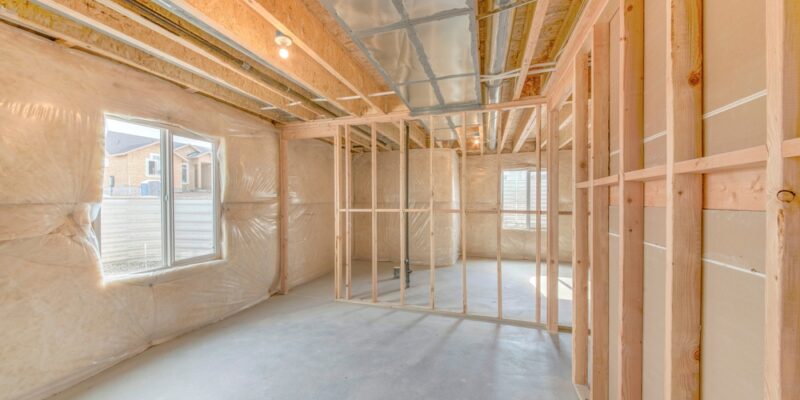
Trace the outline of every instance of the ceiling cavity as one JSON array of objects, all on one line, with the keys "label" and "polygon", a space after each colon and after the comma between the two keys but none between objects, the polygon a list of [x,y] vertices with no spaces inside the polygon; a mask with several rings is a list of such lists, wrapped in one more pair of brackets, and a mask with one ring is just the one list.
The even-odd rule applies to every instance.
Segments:
[{"label": "ceiling cavity", "polygon": [[471,0],[322,0],[323,4],[377,69],[413,113],[439,112],[473,108],[480,103],[480,90],[475,10]]}]

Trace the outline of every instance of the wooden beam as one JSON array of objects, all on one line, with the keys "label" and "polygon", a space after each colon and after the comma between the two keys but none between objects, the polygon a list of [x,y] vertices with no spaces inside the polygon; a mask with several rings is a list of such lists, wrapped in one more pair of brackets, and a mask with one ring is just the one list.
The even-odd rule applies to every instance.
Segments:
[{"label": "wooden beam", "polygon": [[[547,257],[548,261],[547,272],[547,304],[546,323],[548,331],[557,333],[558,325],[558,286],[559,264],[559,246],[558,242],[559,208],[559,170],[558,149],[547,148],[547,155],[547,183],[548,187],[547,196]],[[551,144],[556,142],[558,134],[558,118],[559,112],[556,108],[549,111],[548,134],[548,140]]]},{"label": "wooden beam", "polygon": [[507,112],[507,117],[503,120],[505,121],[502,127],[502,131],[500,137],[498,138],[498,142],[497,146],[501,148],[501,149],[505,147],[505,143],[512,134],[513,129],[517,127],[519,123],[521,116],[520,114],[522,110],[511,110]]},{"label": "wooden beam", "polygon": [[775,0],[767,2],[766,10],[767,24],[766,42],[767,54],[767,147],[769,151],[767,163],[766,240],[766,302],[764,394],[767,400],[800,399],[800,311],[800,246],[796,245],[800,234],[800,159],[784,157],[782,150],[786,140],[796,140],[800,134],[800,22],[800,2],[793,0]]},{"label": "wooden beam", "polygon": [[589,310],[588,295],[589,273],[588,230],[588,194],[586,190],[577,188],[577,183],[589,179],[588,142],[588,131],[589,61],[587,52],[577,54],[574,64],[573,115],[572,134],[573,138],[572,155],[572,175],[573,209],[572,224],[573,246],[572,266],[573,286],[572,312],[573,318],[572,351],[572,377],[574,385],[588,385],[588,362]]},{"label": "wooden beam", "polygon": [[409,139],[416,144],[419,148],[426,148],[427,134],[418,124],[411,120],[407,121],[409,128]]},{"label": "wooden beam", "polygon": [[239,70],[235,69],[199,47],[171,33],[131,11],[115,3],[105,0],[90,1],[86,0],[36,0],[38,4],[123,42],[134,46],[172,64],[220,84],[229,89],[264,102],[303,119],[317,119],[317,114],[301,107],[290,107],[291,99],[280,94],[273,88]]},{"label": "wooden beam", "polygon": [[348,100],[342,101],[336,99],[351,97],[354,93],[308,54],[300,49],[290,49],[290,56],[286,59],[280,58],[278,54],[279,47],[274,41],[277,29],[243,1],[189,0],[168,0],[178,14],[205,24],[229,40],[235,42],[252,54],[254,58],[278,70],[305,88],[322,96],[331,104],[355,116],[363,115],[369,107],[361,100]]},{"label": "wooden beam", "polygon": [[496,166],[496,177],[497,181],[496,192],[497,193],[495,206],[496,214],[496,270],[497,316],[499,320],[503,320],[503,303],[502,270],[502,185],[503,171],[502,154],[503,146],[499,143],[496,147],[496,155],[497,159]]},{"label": "wooden beam", "polygon": [[532,109],[527,109],[523,111],[523,116],[518,125],[519,127],[515,136],[515,139],[512,151],[513,153],[517,153],[522,147],[530,135],[530,133],[533,129],[534,122],[536,121],[537,112],[538,108],[536,110]]},{"label": "wooden beam", "polygon": [[[390,122],[404,120],[410,120],[422,118],[421,116],[411,115],[410,111],[397,111],[381,115],[367,115],[358,117],[354,116],[320,119],[314,121],[296,122],[285,124],[287,126],[302,126],[306,127],[327,126],[336,126],[344,124],[360,125],[375,122]],[[479,105],[469,109],[435,114],[437,117],[450,116],[460,114],[464,112],[471,112],[506,111],[515,109],[532,108],[547,103],[547,98],[539,96],[519,100],[500,103],[484,105]]]},{"label": "wooden beam", "polygon": [[525,41],[519,75],[516,79],[512,98],[516,100],[521,97],[522,91],[531,65],[538,41],[545,23],[545,19],[549,6],[550,0],[539,0],[536,2],[534,14],[527,37]]},{"label": "wooden beam", "polygon": [[[609,187],[589,185],[591,211],[589,248],[591,269],[591,369],[592,373],[590,391],[592,400],[607,400],[609,396],[609,242],[608,234],[609,228],[608,208],[609,204]],[[594,26],[592,34],[591,98],[591,167],[589,171],[589,182],[609,174],[610,99],[610,62],[609,23],[599,23]]]},{"label": "wooden beam", "polygon": [[619,137],[620,142],[619,215],[620,236],[619,243],[619,299],[620,303],[619,368],[620,386],[616,389],[620,400],[642,399],[642,383],[643,299],[643,282],[644,260],[643,256],[644,224],[644,188],[642,182],[627,182],[623,180],[624,173],[642,168],[643,95],[644,61],[644,0],[621,0],[620,11],[620,87],[619,118],[621,131]]},{"label": "wooden beam", "polygon": [[352,56],[337,39],[325,29],[320,19],[301,3],[282,0],[250,0],[244,2],[273,26],[293,39],[293,45],[300,49],[367,103],[374,112],[383,113],[390,110],[386,103],[389,97],[369,97],[370,94],[384,92],[388,90],[386,83],[376,81],[363,71],[363,67],[353,60]]},{"label": "wooden beam", "polygon": [[666,399],[691,399],[700,398],[700,362],[702,282],[702,233],[703,179],[701,174],[676,174],[675,162],[702,157],[703,121],[703,65],[702,60],[703,0],[671,0],[668,9],[668,58],[666,91],[667,117],[666,208],[666,253],[665,330],[666,336],[665,367]]},{"label": "wooden beam", "polygon": [[262,110],[266,103],[253,95],[234,90],[220,83],[218,78],[211,79],[206,75],[197,74],[177,65],[111,37],[99,34],[91,27],[74,21],[27,1],[17,0],[0,0],[0,18],[70,43],[72,46],[79,47],[193,90],[256,115],[278,121],[282,120],[281,115],[273,111]]}]

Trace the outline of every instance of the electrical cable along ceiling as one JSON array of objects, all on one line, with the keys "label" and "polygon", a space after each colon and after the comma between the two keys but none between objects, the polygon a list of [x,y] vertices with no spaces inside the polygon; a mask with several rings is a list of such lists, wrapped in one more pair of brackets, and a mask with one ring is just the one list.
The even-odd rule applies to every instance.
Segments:
[{"label": "electrical cable along ceiling", "polygon": [[391,87],[401,98],[412,112],[437,112],[471,108],[479,104],[480,92],[475,11],[470,0],[321,0],[325,6],[355,43],[367,56]]}]

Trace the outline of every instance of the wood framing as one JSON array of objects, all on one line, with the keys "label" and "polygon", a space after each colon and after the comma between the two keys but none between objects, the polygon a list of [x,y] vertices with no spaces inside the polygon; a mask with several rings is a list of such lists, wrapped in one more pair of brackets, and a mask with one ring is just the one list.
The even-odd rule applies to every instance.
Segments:
[{"label": "wood framing", "polygon": [[428,148],[429,160],[428,170],[429,184],[429,206],[430,208],[429,215],[429,302],[430,310],[436,310],[435,299],[435,280],[436,276],[435,269],[435,232],[434,228],[435,214],[435,201],[434,178],[434,152],[436,145],[436,141],[434,131],[434,116],[429,116],[429,144]]},{"label": "wood framing", "polygon": [[535,322],[541,323],[541,299],[542,295],[541,286],[541,217],[542,210],[541,197],[542,184],[541,175],[542,170],[541,165],[542,165],[541,148],[540,144],[542,140],[543,132],[543,127],[542,118],[546,116],[542,111],[543,106],[538,106],[537,110],[535,158],[536,158],[536,206],[535,210],[536,230],[536,250],[535,283]]},{"label": "wood framing", "polygon": [[[207,95],[254,114],[280,121],[282,117],[273,111],[261,110],[267,104],[272,104],[303,119],[315,118],[316,114],[302,107],[288,107],[290,100],[277,94],[267,87],[232,69],[180,38],[168,39],[163,30],[152,31],[149,23],[146,27],[139,24],[140,18],[135,21],[100,4],[87,5],[82,0],[64,4],[76,6],[81,12],[71,10],[66,6],[56,2],[47,2],[48,8],[27,2],[14,0],[1,0],[0,5],[0,19],[5,19],[68,42],[71,46],[83,48]],[[103,26],[104,35],[96,33],[94,26]],[[69,17],[47,11],[55,9]],[[123,13],[130,14],[125,8],[118,7]]]},{"label": "wood framing", "polygon": [[589,270],[588,233],[588,190],[577,188],[577,183],[589,179],[588,142],[588,131],[589,61],[587,52],[580,52],[574,61],[573,96],[573,114],[572,135],[573,139],[572,154],[572,181],[573,204],[572,229],[573,241],[572,269],[573,285],[572,312],[573,318],[572,353],[572,378],[574,384],[583,385],[588,384],[588,362],[589,308],[588,297]]},{"label": "wood framing", "polygon": [[388,90],[384,83],[376,81],[362,71],[362,67],[355,62],[350,54],[324,27],[320,20],[307,9],[304,5],[283,0],[252,0],[244,2],[274,27],[293,39],[293,45],[300,49],[372,107],[374,112],[383,113],[390,110],[388,103],[389,97],[369,97],[370,94],[384,92]]},{"label": "wood framing", "polygon": [[620,311],[619,364],[620,387],[616,389],[620,400],[642,399],[642,382],[643,300],[644,258],[643,254],[644,224],[644,183],[623,181],[624,172],[641,169],[643,161],[642,155],[644,63],[644,0],[621,0],[620,11],[620,96],[619,103],[620,147],[619,208],[619,307]]},{"label": "wood framing", "polygon": [[370,126],[371,140],[371,196],[371,299],[373,303],[378,302],[378,262],[377,229],[378,225],[377,202],[377,155],[378,151],[377,144],[377,130],[376,123],[373,122]]},{"label": "wood framing", "polygon": [[519,75],[515,82],[512,99],[516,100],[520,98],[524,87],[525,81],[527,77],[540,35],[545,22],[545,17],[549,8],[550,0],[538,0],[535,5],[534,13],[530,28],[525,42]]},{"label": "wood framing", "polygon": [[406,178],[407,172],[406,157],[409,129],[406,122],[401,122],[398,127],[400,131],[399,178],[399,197],[400,203],[399,224],[400,234],[399,232],[400,264],[400,304],[405,306],[406,287],[407,265],[406,261],[408,252],[406,239],[407,199],[407,182]]},{"label": "wood framing", "polygon": [[334,197],[334,234],[335,238],[334,243],[334,282],[335,298],[338,299],[342,298],[342,256],[341,252],[342,248],[342,236],[340,220],[341,198],[340,188],[341,186],[341,173],[340,169],[341,163],[341,136],[343,128],[339,127],[334,137],[333,150]]},{"label": "wood framing", "polygon": [[666,105],[667,109],[666,213],[666,264],[665,367],[666,399],[694,399],[700,397],[700,364],[702,277],[702,231],[703,179],[701,174],[675,174],[675,162],[702,157],[703,123],[703,64],[702,60],[703,0],[671,0],[668,8]]},{"label": "wood framing", "polygon": [[503,320],[503,302],[502,279],[502,198],[502,179],[503,175],[502,164],[502,152],[503,146],[499,143],[496,148],[496,153],[497,161],[496,165],[497,187],[497,192],[495,208],[496,210],[496,254],[497,308],[497,318]]},{"label": "wood framing", "polygon": [[766,37],[767,59],[767,147],[769,151],[767,165],[766,240],[766,308],[764,378],[764,395],[767,400],[800,399],[800,310],[800,248],[797,241],[800,236],[800,157],[784,157],[783,148],[787,140],[797,141],[800,134],[800,22],[800,3],[795,0],[769,0],[766,6],[767,28]]},{"label": "wood framing", "polygon": [[355,94],[348,87],[305,52],[298,49],[292,49],[289,58],[281,59],[278,54],[279,47],[274,41],[277,29],[243,1],[223,2],[212,0],[169,0],[175,11],[181,15],[205,24],[226,38],[237,43],[253,55],[253,57],[267,65],[273,66],[297,83],[322,96],[331,104],[351,115],[363,115],[370,107],[361,100],[337,100],[341,98],[347,98]]},{"label": "wood framing", "polygon": [[462,128],[461,133],[462,137],[460,182],[459,189],[460,220],[461,234],[461,246],[462,272],[461,276],[462,296],[462,313],[466,314],[468,311],[467,258],[467,236],[466,213],[466,186],[467,164],[466,160],[468,151],[467,138],[466,134],[467,130],[467,115],[465,112],[462,117]]},{"label": "wood framing", "polygon": [[279,140],[279,192],[279,234],[280,238],[279,255],[279,293],[284,294],[288,294],[288,246],[289,242],[288,233],[288,209],[289,205],[288,186],[288,141],[284,140]]},{"label": "wood framing", "polygon": [[[609,203],[609,191],[607,186],[597,186],[589,185],[589,199],[591,211],[589,253],[591,268],[591,346],[592,358],[590,394],[592,400],[607,400],[609,396],[609,231],[608,207]],[[592,33],[591,68],[591,151],[589,175],[589,182],[609,174],[610,87],[610,72],[609,26],[606,22],[595,25]]]},{"label": "wood framing", "polygon": [[557,146],[551,145],[557,142],[559,122],[559,109],[553,108],[549,112],[547,153],[547,183],[548,187],[547,196],[547,302],[546,324],[549,332],[556,332],[558,328],[558,287],[559,261],[558,227],[559,223],[559,199],[558,174],[559,162]]},{"label": "wood framing", "polygon": [[345,224],[345,275],[344,279],[345,283],[345,298],[349,300],[352,296],[352,257],[353,243],[352,239],[353,233],[351,208],[353,195],[352,190],[352,145],[350,128],[349,124],[344,126],[345,144],[345,205],[346,209],[345,216],[346,219]]}]

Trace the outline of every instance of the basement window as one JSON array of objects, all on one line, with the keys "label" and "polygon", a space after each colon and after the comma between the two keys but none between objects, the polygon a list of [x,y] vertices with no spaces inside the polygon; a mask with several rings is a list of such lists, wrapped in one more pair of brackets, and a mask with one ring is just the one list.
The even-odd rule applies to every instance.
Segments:
[{"label": "basement window", "polygon": [[98,233],[104,276],[122,275],[192,264],[218,258],[220,254],[219,237],[219,167],[216,155],[218,141],[177,128],[107,116],[105,120],[105,151],[103,196]]},{"label": "basement window", "polygon": [[[536,211],[536,205],[537,187],[536,189],[537,171],[528,169],[512,169],[503,171],[502,186],[502,209],[514,211]],[[536,214],[504,212],[502,216],[502,228],[508,230],[536,230]],[[547,193],[547,171],[541,171],[541,189],[540,197],[541,211],[546,211]],[[540,220],[540,228],[546,231],[546,218],[543,214]]]}]

